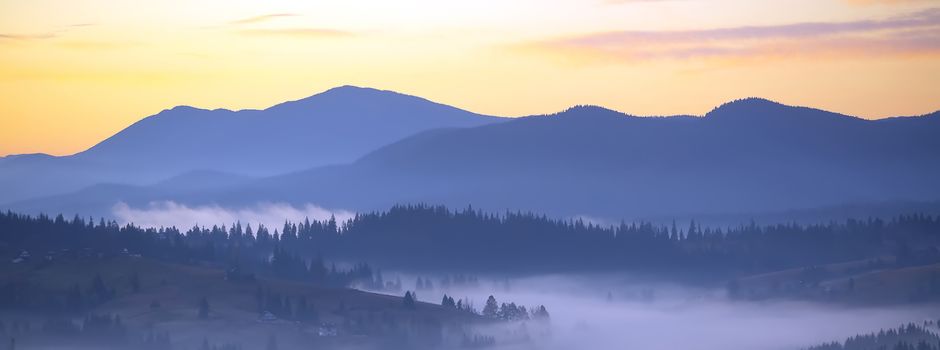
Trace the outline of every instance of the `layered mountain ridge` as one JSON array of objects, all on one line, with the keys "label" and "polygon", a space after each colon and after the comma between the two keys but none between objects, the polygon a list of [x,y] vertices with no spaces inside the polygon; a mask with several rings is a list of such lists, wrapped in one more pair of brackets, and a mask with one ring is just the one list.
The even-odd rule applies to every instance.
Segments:
[{"label": "layered mountain ridge", "polygon": [[[427,128],[376,147],[350,162],[293,169],[273,175],[262,174],[250,179],[219,181],[225,186],[204,186],[212,180],[200,175],[192,186],[176,185],[171,190],[154,186],[132,186],[118,190],[86,190],[78,193],[21,201],[10,206],[15,209],[32,212],[67,212],[83,210],[105,215],[117,201],[140,207],[152,201],[170,200],[195,205],[247,206],[261,202],[312,203],[327,207],[359,211],[380,210],[399,203],[430,203],[461,207],[470,205],[491,210],[526,210],[564,217],[579,216],[598,217],[613,220],[671,215],[688,217],[734,213],[778,212],[869,203],[937,201],[940,197],[940,188],[934,179],[940,176],[940,121],[936,113],[924,116],[868,120],[806,107],[792,107],[757,97],[729,102],[702,116],[637,117],[595,106],[577,106],[556,114],[497,120],[477,115],[470,124]],[[290,110],[333,110],[312,98],[271,107],[295,116]],[[360,114],[373,121],[393,119],[377,105],[396,105],[397,95],[380,95],[393,101],[362,107]],[[456,111],[444,105],[424,106],[439,113]],[[345,88],[318,95],[344,95],[356,91]],[[312,153],[307,148],[295,152]]]}]

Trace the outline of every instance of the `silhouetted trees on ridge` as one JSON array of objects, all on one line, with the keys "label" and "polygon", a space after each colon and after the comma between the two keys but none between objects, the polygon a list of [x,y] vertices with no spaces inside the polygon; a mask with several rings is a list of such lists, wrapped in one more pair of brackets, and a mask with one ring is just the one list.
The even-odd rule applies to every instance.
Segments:
[{"label": "silhouetted trees on ridge", "polygon": [[920,326],[912,323],[893,329],[881,330],[875,333],[854,336],[847,339],[843,342],[835,342],[823,344],[807,348],[806,350],[936,350],[940,349],[940,338],[935,331],[927,328],[936,325],[932,322]]},{"label": "silhouetted trees on ridge", "polygon": [[[623,271],[684,274],[691,276],[721,277],[871,258],[888,255],[896,257],[896,265],[911,266],[940,261],[936,246],[940,245],[940,219],[934,216],[914,214],[888,220],[872,219],[813,225],[788,224],[761,226],[752,223],[730,228],[704,228],[692,222],[687,228],[639,223],[602,226],[580,220],[560,220],[530,213],[489,214],[470,208],[454,211],[439,206],[409,205],[392,207],[389,211],[359,214],[346,222],[309,220],[297,223],[288,222],[272,233],[267,227],[235,224],[230,227],[192,228],[184,232],[174,228],[148,229],[102,221],[96,224],[78,217],[68,221],[62,217],[33,217],[12,213],[0,214],[0,241],[21,249],[48,250],[71,248],[92,248],[102,251],[127,251],[153,258],[180,261],[211,260],[233,264],[271,256],[268,268],[279,276],[312,279],[337,285],[359,278],[370,277],[374,272],[366,265],[358,266],[344,275],[325,265],[322,259],[365,261],[385,267],[419,271],[530,272]],[[416,289],[428,288],[427,281],[421,280]]]}]

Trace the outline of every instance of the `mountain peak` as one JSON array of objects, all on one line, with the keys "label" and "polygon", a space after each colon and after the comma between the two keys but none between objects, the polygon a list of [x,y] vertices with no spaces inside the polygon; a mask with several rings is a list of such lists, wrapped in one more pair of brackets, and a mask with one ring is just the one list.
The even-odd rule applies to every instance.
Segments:
[{"label": "mountain peak", "polygon": [[185,118],[195,115],[201,112],[206,112],[207,110],[195,107],[184,105],[178,105],[168,109],[164,109],[158,113],[151,115],[140,120],[131,125],[132,126],[142,123],[151,123],[157,120],[164,120],[169,119],[173,120]]},{"label": "mountain peak", "polygon": [[560,112],[548,115],[552,117],[575,118],[586,118],[609,117],[630,117],[630,115],[603,107],[596,105],[575,105]]},{"label": "mountain peak", "polygon": [[858,118],[845,115],[812,108],[786,105],[772,100],[756,97],[750,97],[725,103],[708,112],[704,117],[716,120],[725,120],[741,122],[774,122],[797,121],[809,122],[821,120],[833,120],[854,119]]},{"label": "mountain peak", "polygon": [[385,90],[368,87],[364,87],[352,85],[341,85],[343,86],[334,87],[311,96],[303,100],[325,96],[337,96],[345,98],[351,98],[367,96],[383,96],[381,95],[390,96],[404,96],[415,97],[390,90]]},{"label": "mountain peak", "polygon": [[211,110],[185,105],[179,105],[168,109],[165,109],[156,114],[144,118],[131,125],[128,129],[144,124],[163,123],[168,123],[166,126],[170,127],[179,126],[174,123],[180,123],[195,117],[214,116],[226,112],[233,112],[226,109],[219,109]]},{"label": "mountain peak", "polygon": [[310,105],[330,105],[359,106],[384,103],[400,103],[406,101],[423,101],[430,102],[425,99],[388,90],[382,90],[373,88],[350,85],[342,85],[312,95],[301,99],[281,103],[271,107],[271,109],[294,108],[306,108]]},{"label": "mountain peak", "polygon": [[319,96],[360,96],[366,94],[389,93],[393,93],[395,92],[381,90],[373,88],[350,85],[344,85],[340,86],[334,87],[306,98],[313,98]]},{"label": "mountain peak", "polygon": [[353,85],[346,84],[348,85],[343,85],[331,88],[323,92],[325,93],[332,92],[357,91],[380,91],[377,89],[372,88]]},{"label": "mountain peak", "polygon": [[26,154],[12,154],[4,156],[0,156],[0,162],[3,162],[5,164],[19,163],[21,164],[39,161],[45,161],[54,159],[58,158],[58,157],[44,153],[28,153]]},{"label": "mountain peak", "polygon": [[202,109],[186,105],[179,105],[171,108],[162,110],[158,115],[168,113],[184,113],[197,111],[201,111]]},{"label": "mountain peak", "polygon": [[930,118],[940,118],[940,110],[938,110],[924,115],[921,117]]},{"label": "mountain peak", "polygon": [[781,109],[791,107],[765,98],[757,97],[748,97],[734,100],[722,104],[716,107],[706,114],[706,116],[733,114],[744,112],[765,112],[767,111]]},{"label": "mountain peak", "polygon": [[35,153],[11,154],[4,156],[0,156],[0,159],[25,159],[29,158],[33,159],[37,159],[56,158],[56,156],[44,153],[40,153]]}]

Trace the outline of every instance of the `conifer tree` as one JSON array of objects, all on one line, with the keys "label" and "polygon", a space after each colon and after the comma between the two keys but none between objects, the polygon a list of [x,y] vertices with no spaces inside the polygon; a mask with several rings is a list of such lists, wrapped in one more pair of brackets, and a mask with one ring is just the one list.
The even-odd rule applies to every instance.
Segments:
[{"label": "conifer tree", "polygon": [[411,291],[407,291],[404,296],[403,303],[404,307],[408,309],[415,309],[416,307],[416,302],[414,294]]},{"label": "conifer tree", "polygon": [[497,318],[499,310],[499,306],[494,296],[490,295],[488,298],[482,311],[483,317],[493,318],[493,319]]}]

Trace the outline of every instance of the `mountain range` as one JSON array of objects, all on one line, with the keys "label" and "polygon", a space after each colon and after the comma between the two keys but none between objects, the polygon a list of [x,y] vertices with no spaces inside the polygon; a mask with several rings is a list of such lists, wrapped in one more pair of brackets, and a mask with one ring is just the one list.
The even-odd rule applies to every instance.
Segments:
[{"label": "mountain range", "polygon": [[[76,168],[96,176],[82,177],[83,183],[38,192],[4,196],[18,212],[76,213],[107,216],[116,202],[142,207],[153,201],[172,201],[194,205],[249,206],[260,202],[313,203],[324,207],[360,211],[378,210],[400,203],[429,203],[461,207],[469,205],[490,210],[524,210],[564,217],[580,216],[613,220],[658,217],[695,217],[733,213],[769,213],[871,203],[912,203],[940,201],[940,112],[919,116],[868,120],[811,108],[789,106],[764,99],[750,98],[726,103],[701,116],[637,117],[595,106],[577,106],[556,114],[504,119],[475,114],[410,96],[369,89],[342,87],[299,101],[290,102],[261,111],[210,111],[179,107],[145,119],[87,151],[69,157],[19,156],[0,160],[0,173],[42,178],[72,175]],[[136,182],[118,181],[123,176],[140,172],[154,173]]]},{"label": "mountain range", "polygon": [[379,147],[425,130],[447,127],[468,127],[497,122],[503,119],[473,113],[412,96],[387,91],[349,86],[342,86],[299,100],[282,103],[263,110],[207,110],[184,106],[175,107],[145,118],[85,151],[70,156],[56,157],[41,154],[0,157],[0,203],[69,192],[100,183],[149,184],[188,172],[205,170],[250,176],[268,176],[330,164],[350,162]]}]

